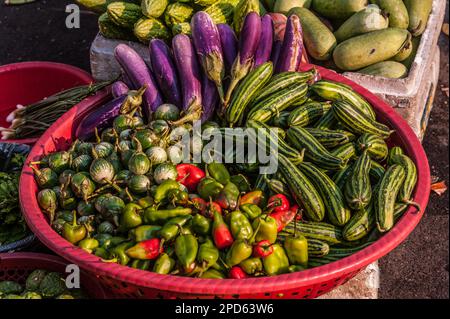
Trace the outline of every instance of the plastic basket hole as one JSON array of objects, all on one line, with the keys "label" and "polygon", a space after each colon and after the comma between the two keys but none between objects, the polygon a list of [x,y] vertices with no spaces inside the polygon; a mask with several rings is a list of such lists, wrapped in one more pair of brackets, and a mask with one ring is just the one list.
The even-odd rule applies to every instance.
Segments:
[{"label": "plastic basket hole", "polygon": [[320,287],[328,287],[328,283],[324,283],[320,285],[322,286]]},{"label": "plastic basket hole", "polygon": [[265,293],[264,295],[268,297],[269,296],[271,296],[271,293]]},{"label": "plastic basket hole", "polygon": [[312,292],[312,288],[310,288],[306,289],[307,294],[308,293],[311,293]]},{"label": "plastic basket hole", "polygon": [[299,294],[299,292],[294,292],[290,295],[294,296],[298,296]]},{"label": "plastic basket hole", "polygon": [[120,283],[123,288],[128,288],[128,285],[126,283],[122,282]]},{"label": "plastic basket hole", "polygon": [[239,294],[235,294],[231,296],[233,297],[231,298],[238,299],[239,299],[240,295]]},{"label": "plastic basket hole", "polygon": [[14,276],[16,272],[14,269],[8,269],[7,271],[7,275],[10,277],[14,277]]},{"label": "plastic basket hole", "polygon": [[304,299],[308,299],[310,296],[310,294],[307,294],[303,296]]},{"label": "plastic basket hole", "polygon": [[318,290],[317,293],[317,295],[319,295],[323,293],[325,291],[321,290]]}]

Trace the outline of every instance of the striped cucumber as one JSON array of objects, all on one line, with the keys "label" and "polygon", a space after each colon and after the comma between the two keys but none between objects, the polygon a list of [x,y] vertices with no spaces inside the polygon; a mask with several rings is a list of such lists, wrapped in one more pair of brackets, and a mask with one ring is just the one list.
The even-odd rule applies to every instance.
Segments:
[{"label": "striped cucumber", "polygon": [[344,189],[344,193],[346,201],[350,208],[356,210],[360,210],[366,207],[369,203],[371,199],[372,195],[372,190],[369,173],[371,165],[371,160],[367,152],[368,151],[364,151],[355,163],[351,173],[346,182]]},{"label": "striped cucumber", "polygon": [[304,83],[297,86],[289,87],[285,89],[275,93],[269,96],[265,99],[255,104],[253,104],[248,116],[248,120],[256,120],[262,122],[267,122],[272,118],[279,115],[279,113],[287,108],[305,97],[308,91],[308,85]]},{"label": "striped cucumber", "polygon": [[379,123],[372,119],[368,118],[352,105],[350,103],[342,101],[338,101],[333,104],[332,109],[333,113],[340,123],[347,129],[353,132],[360,134],[368,133],[381,136],[381,137],[386,138],[393,132],[386,125]]},{"label": "striped cucumber", "polygon": [[281,111],[278,116],[275,116],[272,120],[272,125],[278,127],[285,129],[286,129],[289,127],[288,120],[291,113],[292,112],[286,111]]},{"label": "striped cucumber", "polygon": [[305,209],[305,214],[310,221],[321,221],[325,215],[325,206],[318,192],[314,187],[310,180],[286,157],[279,153],[278,158],[279,170],[285,178],[291,193],[298,204]]},{"label": "striped cucumber", "polygon": [[311,86],[311,90],[321,97],[326,100],[335,102],[341,100],[345,101],[349,103],[358,109],[370,119],[375,120],[376,116],[374,111],[371,105],[361,96],[353,90],[350,86],[340,83],[324,80],[320,80]]},{"label": "striped cucumber", "polygon": [[377,162],[373,160],[371,160],[371,165],[370,169],[369,174],[372,184],[376,184],[381,180],[385,173],[385,169],[382,165]]},{"label": "striped cucumber", "polygon": [[283,90],[292,86],[298,86],[303,83],[305,83],[313,79],[316,73],[315,68],[313,70],[301,73],[302,72],[285,72],[274,75],[271,79],[268,84],[258,91],[256,95],[257,97],[254,103],[258,103],[271,95]]},{"label": "striped cucumber", "polygon": [[[270,146],[274,145],[278,148],[270,151],[277,152],[285,156],[296,165],[302,162],[304,154],[304,150],[300,151],[289,146],[282,138],[276,137],[270,132],[271,128],[265,124],[254,120],[248,120],[247,123],[247,127],[257,130],[257,136],[260,137],[262,133],[264,136],[264,141],[260,141],[258,138],[258,146],[261,142],[265,143],[269,142]],[[253,138],[252,136],[249,138]]]},{"label": "striped cucumber", "polygon": [[351,163],[353,164],[349,165],[342,169],[338,171],[333,175],[332,179],[338,188],[343,192],[345,187],[346,182],[349,177],[352,173],[353,165],[355,164]]},{"label": "striped cucumber", "polygon": [[369,206],[356,212],[350,219],[343,229],[343,238],[348,241],[355,241],[360,239],[368,235],[373,228],[374,230],[375,224],[375,215],[373,209],[373,205],[369,205]]},{"label": "striped cucumber", "polygon": [[239,121],[243,115],[247,107],[252,101],[256,95],[256,92],[264,86],[270,79],[272,75],[273,71],[273,66],[271,62],[268,62],[261,65],[249,73],[245,78],[238,86],[233,95],[230,103],[226,110],[226,119],[231,127]]},{"label": "striped cucumber", "polygon": [[404,155],[396,155],[391,158],[392,164],[396,164],[400,165],[404,168],[405,172],[405,179],[402,186],[399,191],[397,200],[403,203],[412,205],[416,207],[419,211],[421,210],[420,205],[412,201],[411,200],[411,196],[417,182],[417,169],[414,163],[408,156]]},{"label": "striped cucumber", "polygon": [[287,138],[291,145],[300,150],[302,149],[306,149],[305,156],[308,160],[312,162],[321,168],[325,169],[336,170],[343,168],[345,164],[343,160],[339,158],[334,156],[311,135],[306,129],[299,127],[290,127],[287,131]]},{"label": "striped cucumber", "polygon": [[323,116],[327,111],[331,109],[331,104],[322,102],[309,102],[298,107],[291,112],[288,119],[288,126],[299,126],[304,127],[310,125]]},{"label": "striped cucumber", "polygon": [[292,235],[296,231],[302,234],[308,239],[314,239],[323,241],[331,245],[342,243],[343,240],[341,228],[332,225],[327,223],[321,222],[294,221],[293,221],[284,228],[280,234]]},{"label": "striped cucumber", "polygon": [[320,129],[333,129],[338,123],[338,122],[335,117],[333,112],[332,109],[330,109],[315,123],[314,127]]},{"label": "striped cucumber", "polygon": [[376,217],[377,227],[380,232],[385,232],[391,229],[394,224],[394,216],[396,199],[405,179],[405,169],[401,165],[395,164],[388,168],[382,180],[381,179],[379,190],[375,195],[374,206]]},{"label": "striped cucumber", "polygon": [[321,257],[325,256],[329,253],[330,247],[326,242],[319,240],[309,238],[311,239],[307,239],[308,245],[308,256],[315,257]]},{"label": "striped cucumber", "polygon": [[379,136],[371,134],[365,133],[358,138],[357,143],[356,143],[360,151],[367,150],[369,155],[373,160],[378,161],[382,161],[387,158],[388,154],[388,147],[384,139]]},{"label": "striped cucumber", "polygon": [[404,155],[403,149],[401,147],[395,146],[389,149],[387,161],[388,165],[392,165],[393,163],[391,159],[393,156],[398,155]]},{"label": "striped cucumber", "polygon": [[326,148],[333,148],[347,143],[352,141],[356,138],[352,133],[342,130],[327,130],[315,128],[306,128],[307,131],[313,136]]},{"label": "striped cucumber", "polygon": [[264,193],[268,190],[268,186],[266,180],[267,182],[267,175],[265,174],[259,174],[255,182],[254,189],[255,190],[260,190],[264,192]]},{"label": "striped cucumber", "polygon": [[328,220],[335,226],[342,226],[346,224],[350,218],[350,210],[345,207],[345,202],[344,197],[341,191],[331,178],[310,163],[302,163],[299,167],[300,169],[312,183],[319,193],[325,205]]},{"label": "striped cucumber", "polygon": [[291,196],[291,194],[289,190],[289,188],[286,183],[279,179],[271,178],[273,179],[267,179],[266,182],[270,190],[275,194],[282,194],[289,197]]},{"label": "striped cucumber", "polygon": [[394,209],[394,222],[396,222],[402,217],[404,212],[408,209],[409,205],[407,204],[400,203],[396,203]]},{"label": "striped cucumber", "polygon": [[345,144],[340,146],[330,151],[330,153],[334,156],[342,159],[346,163],[354,157],[355,157],[356,153],[356,149],[354,144],[352,143],[347,143]]},{"label": "striped cucumber", "polygon": [[373,244],[375,242],[371,240],[367,240],[367,241],[354,247],[330,247],[330,249],[329,253],[327,257],[331,256],[331,258],[343,258],[351,255],[356,253],[361,250]]}]

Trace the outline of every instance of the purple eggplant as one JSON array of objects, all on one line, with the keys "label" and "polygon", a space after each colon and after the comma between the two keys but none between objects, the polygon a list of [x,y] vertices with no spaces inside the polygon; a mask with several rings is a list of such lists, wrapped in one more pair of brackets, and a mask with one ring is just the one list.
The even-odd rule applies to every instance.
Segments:
[{"label": "purple eggplant", "polygon": [[272,49],[271,56],[270,60],[272,61],[273,65],[276,65],[281,52],[282,44],[283,46],[283,41],[277,40],[275,41],[274,41]]},{"label": "purple eggplant", "polygon": [[75,137],[83,141],[87,141],[89,139],[94,136],[96,127],[99,132],[109,127],[113,124],[114,119],[120,114],[120,109],[127,96],[123,95],[118,97],[100,107],[94,109],[87,114],[79,123],[75,133]]},{"label": "purple eggplant", "polygon": [[226,70],[230,70],[237,56],[237,38],[232,28],[227,24],[218,24],[217,27],[220,37],[222,49],[225,65]]},{"label": "purple eggplant", "polygon": [[284,38],[279,57],[278,57],[275,69],[275,73],[278,73],[292,71],[297,71],[299,66],[301,62],[303,50],[303,34],[301,25],[299,17],[295,15],[291,15],[288,19],[285,33]]},{"label": "purple eggplant", "polygon": [[193,17],[191,21],[191,25],[193,42],[203,70],[210,80],[214,82],[221,98],[223,101],[223,90],[222,81],[225,73],[225,69],[220,36],[217,28],[214,22],[208,14],[203,11],[198,11]]},{"label": "purple eggplant", "polygon": [[111,88],[111,92],[114,98],[116,98],[127,94],[130,89],[129,88],[124,82],[120,81],[117,81],[113,83]]},{"label": "purple eggplant", "polygon": [[155,39],[150,42],[150,54],[151,68],[160,89],[166,101],[177,106],[179,108],[181,108],[182,102],[182,96],[177,72],[170,48],[165,42],[159,39]]},{"label": "purple eggplant", "polygon": [[119,44],[115,49],[115,55],[116,59],[127,75],[133,85],[132,89],[138,89],[146,85],[146,90],[144,94],[144,113],[147,118],[150,119],[153,112],[159,105],[163,104],[163,100],[157,86],[154,78],[143,59],[139,55],[137,52],[130,47],[124,44]]},{"label": "purple eggplant", "polygon": [[211,119],[218,105],[219,105],[220,99],[215,83],[208,78],[205,73],[202,76],[202,98],[203,112],[201,118],[202,123]]},{"label": "purple eggplant", "polygon": [[261,35],[260,39],[255,55],[255,59],[254,68],[260,65],[269,61],[271,56],[272,49],[274,36],[274,30],[273,21],[270,15],[266,14],[261,19]]},{"label": "purple eggplant", "polygon": [[240,34],[239,47],[239,52],[232,67],[231,76],[231,81],[225,97],[224,107],[226,107],[230,100],[234,90],[238,84],[249,72],[252,68],[254,63],[255,54],[261,35],[261,17],[255,12],[250,12],[246,17]]},{"label": "purple eggplant", "polygon": [[172,46],[175,63],[177,67],[180,79],[183,97],[182,108],[185,114],[183,118],[173,123],[175,125],[179,125],[191,121],[199,120],[202,112],[202,105],[201,74],[194,47],[192,42],[188,36],[184,34],[179,34],[172,38]]}]

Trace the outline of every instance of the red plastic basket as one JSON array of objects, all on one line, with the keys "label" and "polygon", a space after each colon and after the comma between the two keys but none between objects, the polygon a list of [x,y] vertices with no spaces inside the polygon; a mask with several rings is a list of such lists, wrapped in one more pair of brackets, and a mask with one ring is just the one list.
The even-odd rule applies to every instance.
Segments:
[{"label": "red plastic basket", "polygon": [[[17,63],[0,66],[0,126],[5,127],[9,127],[10,123],[6,123],[6,118],[11,112],[15,110],[17,104],[27,105],[41,100],[56,93],[73,87],[92,83],[94,80],[90,74],[74,66],[59,63],[49,62],[29,62]],[[38,138],[8,140],[4,142],[27,144],[31,145],[36,142]]]},{"label": "red plastic basket", "polygon": [[[41,269],[49,271],[61,273],[64,278],[67,274],[65,272],[66,267],[69,263],[61,258],[60,257],[36,253],[16,253],[8,254],[0,254],[0,281],[7,280],[15,281],[23,285],[31,272],[37,269]],[[83,292],[91,298],[100,299],[105,299],[108,297],[100,284],[99,284],[98,279],[87,273],[82,271],[80,274],[80,284]]]},{"label": "red plastic basket", "polygon": [[[396,130],[389,142],[393,145],[402,146],[407,154],[413,159],[418,169],[418,180],[413,199],[424,209],[419,213],[413,208],[408,209],[393,229],[375,243],[353,255],[327,265],[295,273],[271,277],[253,278],[238,280],[231,279],[227,280],[202,279],[161,275],[146,271],[134,269],[116,264],[101,262],[98,257],[87,253],[66,241],[52,229],[39,208],[36,198],[37,187],[30,169],[25,165],[20,183],[20,198],[23,212],[29,226],[42,242],[61,256],[100,277],[103,283],[116,297],[162,298],[313,298],[329,291],[335,287],[344,283],[357,274],[363,268],[388,253],[402,242],[416,226],[420,220],[427,205],[430,191],[430,175],[428,161],[420,142],[406,122],[388,105],[382,100],[344,77],[323,68],[317,67],[323,78],[350,85],[373,105],[379,120]],[[74,108],[50,128],[35,145],[27,161],[39,160],[43,153],[67,148],[73,138],[74,121],[78,118],[78,109]]]}]

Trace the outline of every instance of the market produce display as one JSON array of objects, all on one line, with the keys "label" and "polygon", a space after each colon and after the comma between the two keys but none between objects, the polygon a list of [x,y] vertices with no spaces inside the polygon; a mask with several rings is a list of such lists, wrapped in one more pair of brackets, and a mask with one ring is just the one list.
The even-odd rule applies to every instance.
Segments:
[{"label": "market produce display", "polygon": [[[258,48],[269,41],[273,26],[268,15],[262,17],[252,12],[245,15],[238,37],[233,30],[223,25],[217,26],[206,12],[197,12],[191,20],[192,39],[184,33],[174,36],[171,48],[161,40],[152,40],[150,44],[152,70],[148,68],[136,52],[122,43],[115,49],[116,57],[123,70],[123,80],[113,86],[114,100],[84,116],[76,130],[77,139],[68,150],[47,154],[40,161],[31,163],[39,189],[37,200],[53,228],[71,243],[103,260],[157,273],[217,279],[275,275],[299,271],[331,262],[352,254],[371,244],[391,228],[409,205],[415,205],[412,195],[417,179],[416,166],[400,147],[389,148],[386,141],[394,132],[387,126],[378,122],[371,104],[345,84],[322,80],[315,70],[297,72],[303,53],[302,28],[298,15],[288,17],[280,52],[275,61],[271,60],[272,54]],[[196,153],[201,152],[206,142],[197,136],[193,126],[196,120],[202,120],[202,131],[227,133],[225,127],[254,128],[267,137],[263,145],[278,161],[277,174],[259,174],[259,162],[250,162],[225,165],[217,161],[192,163]],[[190,150],[186,155],[184,140],[189,136]],[[222,45],[234,39],[235,46]]]},{"label": "market produce display", "polygon": [[85,298],[83,292],[79,289],[67,289],[65,281],[61,274],[56,272],[50,272],[40,269],[35,269],[27,278],[25,284],[20,284],[19,282],[7,280],[8,281],[0,281],[0,299],[76,299]]}]

